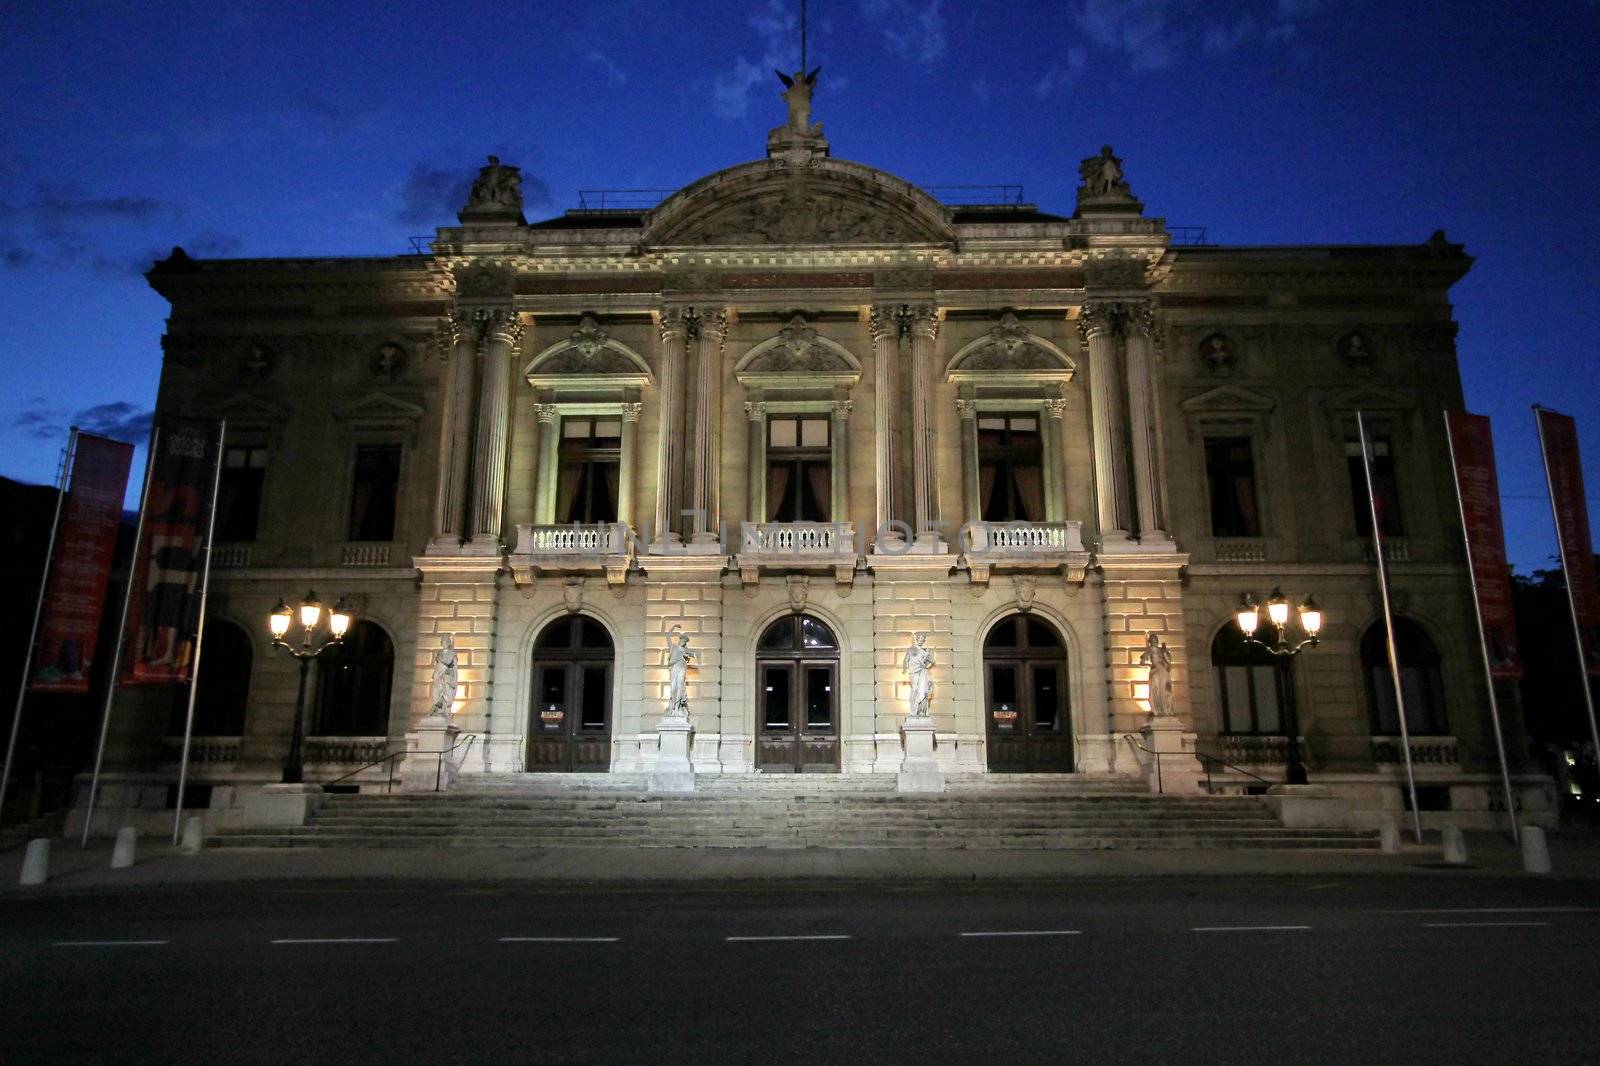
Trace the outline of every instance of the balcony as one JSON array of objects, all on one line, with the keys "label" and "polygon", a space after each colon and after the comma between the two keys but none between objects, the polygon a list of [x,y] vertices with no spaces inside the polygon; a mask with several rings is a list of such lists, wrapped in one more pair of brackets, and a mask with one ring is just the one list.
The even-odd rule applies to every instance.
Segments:
[{"label": "balcony", "polygon": [[345,567],[384,567],[389,565],[391,545],[384,543],[350,543],[343,546],[340,564]]},{"label": "balcony", "polygon": [[511,562],[514,573],[519,569],[531,575],[539,572],[565,574],[591,572],[604,572],[610,584],[619,585],[625,582],[631,555],[627,527],[620,523],[519,525]]},{"label": "balcony", "polygon": [[[1384,558],[1387,563],[1406,562],[1411,561],[1411,548],[1409,540],[1398,537],[1384,537],[1383,542]],[[1376,562],[1371,538],[1361,540],[1361,550],[1363,561],[1370,563]]]},{"label": "balcony", "polygon": [[215,569],[233,569],[251,566],[253,545],[246,543],[215,544],[212,549],[211,564]]},{"label": "balcony", "polygon": [[1265,540],[1259,537],[1217,537],[1214,542],[1217,563],[1264,563],[1267,559]]},{"label": "balcony", "polygon": [[[189,760],[191,767],[230,768],[238,761],[241,738],[236,736],[193,736],[190,743]],[[181,735],[162,738],[162,763],[175,765],[181,761],[183,742]]]},{"label": "balcony", "polygon": [[[1430,765],[1453,766],[1459,764],[1457,739],[1452,736],[1413,736],[1409,739],[1413,765]],[[1401,737],[1397,736],[1373,736],[1370,741],[1373,761],[1378,765],[1402,764],[1404,760]]]},{"label": "balcony", "polygon": [[741,545],[737,560],[742,580],[748,583],[757,580],[762,569],[783,570],[833,569],[840,584],[852,582],[857,556],[854,525],[848,522],[784,522],[742,523]]},{"label": "balcony", "polygon": [[1076,574],[1087,568],[1089,554],[1084,548],[1080,521],[1045,523],[1017,522],[969,522],[961,531],[965,557],[974,582],[987,582],[991,569],[1053,569],[1065,567],[1070,574]]}]

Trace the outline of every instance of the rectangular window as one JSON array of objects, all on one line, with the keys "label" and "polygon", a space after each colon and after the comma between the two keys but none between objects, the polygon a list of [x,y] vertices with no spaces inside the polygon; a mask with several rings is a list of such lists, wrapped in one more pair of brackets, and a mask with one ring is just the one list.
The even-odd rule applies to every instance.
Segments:
[{"label": "rectangular window", "polygon": [[256,539],[260,513],[267,449],[260,446],[230,446],[225,449],[218,487],[215,539],[220,542],[251,542]]},{"label": "rectangular window", "polygon": [[1280,668],[1274,665],[1254,665],[1230,664],[1219,667],[1222,679],[1223,732],[1231,734],[1280,734],[1283,728],[1282,695],[1279,687],[1288,682]]},{"label": "rectangular window", "polygon": [[620,416],[563,418],[559,448],[555,519],[558,523],[571,524],[611,523],[619,520],[619,500],[622,423]]},{"label": "rectangular window", "polygon": [[395,535],[397,498],[400,472],[401,449],[399,445],[380,444],[357,446],[354,466],[348,537],[349,541],[392,541]]},{"label": "rectangular window", "polygon": [[1015,521],[1036,522],[1045,521],[1043,498],[1043,453],[1039,417],[1033,414],[984,414],[977,418],[980,515],[984,521],[1003,522]]},{"label": "rectangular window", "polygon": [[826,416],[775,416],[768,421],[767,486],[767,520],[774,522],[827,522],[831,520],[831,420]]},{"label": "rectangular window", "polygon": [[1218,537],[1257,537],[1261,535],[1251,439],[1247,437],[1208,438],[1205,442],[1205,456],[1212,535]]},{"label": "rectangular window", "polygon": [[[1393,449],[1390,439],[1383,437],[1368,437],[1373,496],[1376,503],[1381,533],[1385,536],[1403,536]],[[1359,438],[1346,438],[1345,447],[1356,530],[1360,536],[1369,537],[1372,531],[1366,481],[1362,462]]]}]

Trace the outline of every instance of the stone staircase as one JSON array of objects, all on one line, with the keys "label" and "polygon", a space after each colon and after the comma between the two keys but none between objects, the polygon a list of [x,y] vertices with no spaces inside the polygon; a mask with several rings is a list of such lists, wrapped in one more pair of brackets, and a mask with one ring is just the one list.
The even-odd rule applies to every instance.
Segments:
[{"label": "stone staircase", "polygon": [[464,775],[448,794],[334,795],[304,828],[222,830],[209,841],[217,847],[594,847],[1006,849],[1202,848],[1374,848],[1377,835],[1345,829],[1285,829],[1257,797],[1156,796],[1124,778],[1092,775],[953,775],[943,795],[898,794],[890,775],[759,775],[701,776],[693,794],[650,794],[641,775],[580,774],[572,775]]}]

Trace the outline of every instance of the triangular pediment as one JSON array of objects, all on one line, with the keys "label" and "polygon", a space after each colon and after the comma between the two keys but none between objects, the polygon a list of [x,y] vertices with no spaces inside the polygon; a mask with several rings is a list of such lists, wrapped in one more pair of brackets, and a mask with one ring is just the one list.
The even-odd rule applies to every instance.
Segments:
[{"label": "triangular pediment", "polygon": [[1273,397],[1240,386],[1228,384],[1216,387],[1189,398],[1180,403],[1180,408],[1189,414],[1236,414],[1240,413],[1265,414],[1275,409],[1276,401]]},{"label": "triangular pediment", "polygon": [[371,393],[335,408],[334,417],[347,422],[382,422],[387,423],[420,421],[425,412],[422,407],[383,393]]},{"label": "triangular pediment", "polygon": [[288,407],[249,393],[240,393],[204,405],[205,416],[240,423],[276,423],[285,420],[289,413]]},{"label": "triangular pediment", "polygon": [[1331,393],[1324,403],[1329,411],[1349,412],[1362,410],[1381,411],[1404,411],[1414,408],[1417,401],[1412,390],[1375,385],[1361,385],[1356,387]]}]

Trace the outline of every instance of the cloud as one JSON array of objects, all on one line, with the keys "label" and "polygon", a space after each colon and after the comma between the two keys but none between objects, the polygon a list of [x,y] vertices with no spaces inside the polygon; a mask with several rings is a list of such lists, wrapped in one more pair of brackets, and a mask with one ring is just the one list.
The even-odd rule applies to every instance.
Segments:
[{"label": "cloud", "polygon": [[1202,34],[1201,45],[1203,52],[1209,55],[1217,55],[1233,51],[1236,47],[1255,36],[1259,31],[1259,26],[1254,17],[1247,13],[1238,18],[1232,25],[1213,25],[1206,28]]},{"label": "cloud", "polygon": [[590,51],[586,56],[587,61],[597,66],[610,80],[619,85],[625,83],[627,79],[626,72],[613,60],[607,55],[599,51]]},{"label": "cloud", "polygon": [[[143,272],[171,246],[171,232],[187,213],[180,204],[163,198],[126,194],[104,195],[88,194],[69,184],[39,180],[30,195],[0,204],[0,217],[7,221],[7,231],[0,239],[0,270],[13,271],[86,268],[100,274],[128,278]],[[205,254],[221,255],[236,252],[240,242],[229,235],[201,232],[185,242]],[[128,239],[146,241],[158,232],[162,235],[158,253],[127,254]]]},{"label": "cloud", "polygon": [[143,223],[156,222],[177,222],[184,212],[177,204],[159,198],[128,196],[96,197],[79,195],[67,187],[49,183],[41,183],[27,209],[35,221],[48,226],[73,226],[105,222]]},{"label": "cloud", "polygon": [[736,58],[733,69],[719,73],[713,81],[713,111],[719,118],[736,119],[744,117],[748,110],[750,90],[763,80],[764,69],[741,56]]},{"label": "cloud", "polygon": [[712,110],[718,117],[731,120],[743,118],[748,112],[751,91],[768,78],[773,70],[791,71],[798,60],[799,38],[798,18],[788,5],[775,0],[768,0],[766,6],[756,10],[747,23],[755,33],[762,50],[760,60],[752,60],[743,54],[736,56],[732,66],[716,74],[712,83]]},{"label": "cloud", "polygon": [[1125,61],[1132,71],[1158,71],[1168,69],[1195,53],[1218,57],[1254,43],[1279,45],[1297,35],[1299,24],[1321,10],[1321,0],[1236,0],[1218,15],[1222,5],[1199,6],[1172,0],[1084,0],[1072,20],[1096,52]]},{"label": "cloud", "polygon": [[[456,214],[466,202],[478,170],[471,167],[449,167],[430,162],[418,162],[412,169],[399,190],[399,205],[392,214],[394,220],[405,225],[430,227],[442,224],[451,224]],[[548,204],[551,198],[548,184],[543,179],[524,170],[522,174],[522,190],[524,206],[530,208]],[[505,146],[498,146],[498,155],[509,164],[518,154]]]},{"label": "cloud", "polygon": [[89,433],[135,444],[144,444],[148,440],[154,412],[124,401],[111,402],[79,410],[69,415],[66,409],[50,403],[45,397],[33,397],[29,406],[14,418],[13,425],[32,438],[43,440],[57,440],[65,436],[69,423]]},{"label": "cloud", "polygon": [[870,21],[881,23],[881,32],[892,51],[903,59],[926,64],[934,63],[944,55],[947,49],[947,38],[945,20],[941,8],[942,0],[932,0],[920,5],[910,0],[863,0],[863,12]]},{"label": "cloud", "polygon": [[1036,98],[1043,99],[1051,95],[1058,89],[1074,82],[1082,75],[1087,63],[1087,49],[1080,47],[1071,47],[1065,53],[1066,65],[1052,65],[1039,79],[1032,88]]}]

